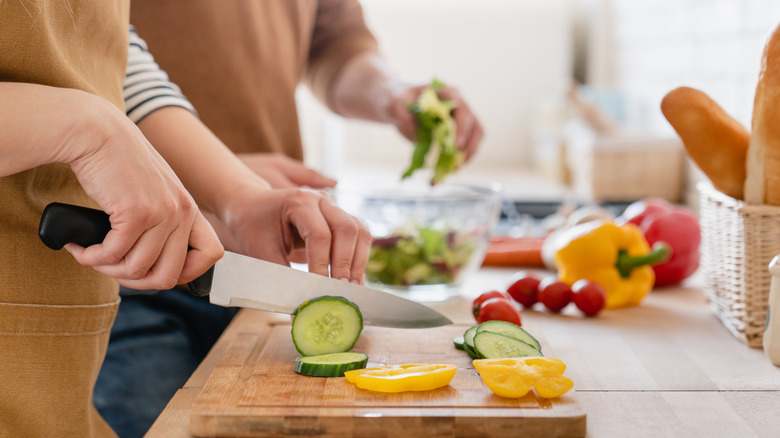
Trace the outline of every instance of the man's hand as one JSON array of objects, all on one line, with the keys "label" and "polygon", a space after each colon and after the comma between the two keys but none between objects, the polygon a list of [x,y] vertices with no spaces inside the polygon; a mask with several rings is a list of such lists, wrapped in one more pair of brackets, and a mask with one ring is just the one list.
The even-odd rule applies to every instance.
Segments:
[{"label": "man's hand", "polygon": [[290,255],[294,250],[304,247],[310,272],[358,283],[364,283],[364,272],[367,265],[372,238],[366,227],[356,218],[343,211],[323,192],[301,189],[258,190],[242,202],[237,204],[226,225],[233,238],[229,243],[226,238],[222,241],[229,250],[280,264],[289,265]]},{"label": "man's hand", "polygon": [[[412,85],[405,81],[391,68],[380,54],[372,51],[356,55],[346,62],[330,91],[332,108],[339,114],[345,117],[362,119],[394,124],[405,137],[413,141],[417,124],[409,109],[409,104],[414,103],[421,92],[428,84]],[[474,155],[484,134],[481,124],[458,90],[453,87],[444,87],[437,93],[441,99],[454,101],[455,105],[453,114],[456,125],[456,147],[465,152],[467,161]]]},{"label": "man's hand", "polygon": [[312,169],[306,167],[299,161],[279,153],[244,153],[237,156],[256,174],[265,180],[275,189],[285,189],[302,187],[321,188],[334,187],[337,181],[323,175]]},{"label": "man's hand", "polygon": [[[438,91],[439,99],[452,101],[455,105],[453,115],[456,125],[456,134],[455,143],[457,148],[465,152],[467,161],[476,153],[478,146],[484,135],[484,131],[481,124],[457,89],[453,87],[446,86]],[[388,115],[391,121],[405,137],[413,141],[417,124],[416,119],[409,109],[409,105],[415,102],[420,94],[428,85],[423,83],[422,85],[400,87],[391,99],[388,109]]]}]

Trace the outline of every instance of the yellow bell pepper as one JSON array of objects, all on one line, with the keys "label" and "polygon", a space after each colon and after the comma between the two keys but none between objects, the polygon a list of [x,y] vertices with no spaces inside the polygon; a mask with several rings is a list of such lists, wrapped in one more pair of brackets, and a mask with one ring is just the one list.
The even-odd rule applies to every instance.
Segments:
[{"label": "yellow bell pepper", "polygon": [[663,242],[658,242],[651,249],[639,228],[630,223],[620,226],[610,222],[580,224],[570,230],[569,239],[555,252],[555,261],[560,281],[570,285],[581,279],[587,279],[600,285],[606,291],[606,301],[605,308],[612,309],[635,306],[652,290],[655,278],[651,265],[664,262],[670,257],[671,248]]},{"label": "yellow bell pepper", "polygon": [[526,358],[491,359],[474,360],[473,364],[488,387],[498,396],[509,398],[520,398],[529,393],[532,387],[541,398],[553,398],[565,394],[574,386],[572,379],[562,375],[567,366],[560,359],[548,357],[528,357]]},{"label": "yellow bell pepper", "polygon": [[442,364],[402,364],[353,370],[345,372],[346,381],[355,384],[358,388],[380,392],[393,393],[411,391],[427,391],[448,385],[453,378],[457,369],[456,365]]}]

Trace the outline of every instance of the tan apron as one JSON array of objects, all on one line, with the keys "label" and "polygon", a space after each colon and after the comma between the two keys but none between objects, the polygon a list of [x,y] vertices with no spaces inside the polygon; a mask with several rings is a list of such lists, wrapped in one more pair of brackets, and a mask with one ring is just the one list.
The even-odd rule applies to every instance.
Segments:
[{"label": "tan apron", "polygon": [[[54,201],[94,206],[67,165],[54,163],[0,179],[0,437],[93,437],[116,436],[92,406],[92,390],[105,353],[110,330],[118,305],[118,289],[115,281],[76,263],[67,252],[49,250],[37,238],[37,226],[43,206]],[[126,68],[129,4],[127,0],[0,0],[0,82],[24,82],[80,89],[103,97],[122,109],[122,84]]]}]

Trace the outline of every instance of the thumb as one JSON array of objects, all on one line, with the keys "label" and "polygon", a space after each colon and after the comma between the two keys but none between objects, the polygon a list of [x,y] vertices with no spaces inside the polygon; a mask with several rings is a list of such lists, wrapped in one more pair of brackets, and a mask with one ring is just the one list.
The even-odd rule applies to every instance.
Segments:
[{"label": "thumb", "polygon": [[312,169],[307,168],[301,165],[289,169],[288,178],[294,183],[300,186],[306,186],[316,188],[334,187],[338,182],[334,179],[327,177]]}]

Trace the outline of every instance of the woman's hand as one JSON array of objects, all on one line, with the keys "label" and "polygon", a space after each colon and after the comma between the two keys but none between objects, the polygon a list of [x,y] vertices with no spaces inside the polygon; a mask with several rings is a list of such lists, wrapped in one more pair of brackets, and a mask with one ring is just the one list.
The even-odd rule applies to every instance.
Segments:
[{"label": "woman's hand", "polygon": [[118,279],[122,285],[138,289],[164,289],[196,279],[222,256],[223,249],[213,230],[200,213],[192,198],[168,165],[146,140],[139,130],[119,109],[97,96],[77,90],[30,84],[0,82],[0,169],[0,176],[10,175],[45,164],[68,163],[86,192],[109,216],[112,227],[103,243],[84,248],[72,244],[65,246],[79,262]]},{"label": "woman's hand", "polygon": [[99,272],[118,279],[121,285],[137,289],[165,289],[194,280],[216,262],[223,255],[223,249],[213,230],[200,212],[193,199],[168,165],[149,143],[134,124],[111,104],[91,102],[98,112],[88,121],[89,127],[84,133],[98,133],[97,137],[73,139],[84,145],[86,150],[69,163],[87,194],[96,201],[109,216],[112,228],[102,243],[85,248],[70,243],[66,248],[80,264],[94,267]]},{"label": "woman's hand", "polygon": [[283,189],[279,190],[258,190],[237,204],[225,222],[233,238],[231,244],[225,243],[229,249],[246,255],[289,266],[291,251],[304,247],[310,272],[363,284],[372,239],[367,229],[359,220],[340,209],[325,193],[304,189]]}]

